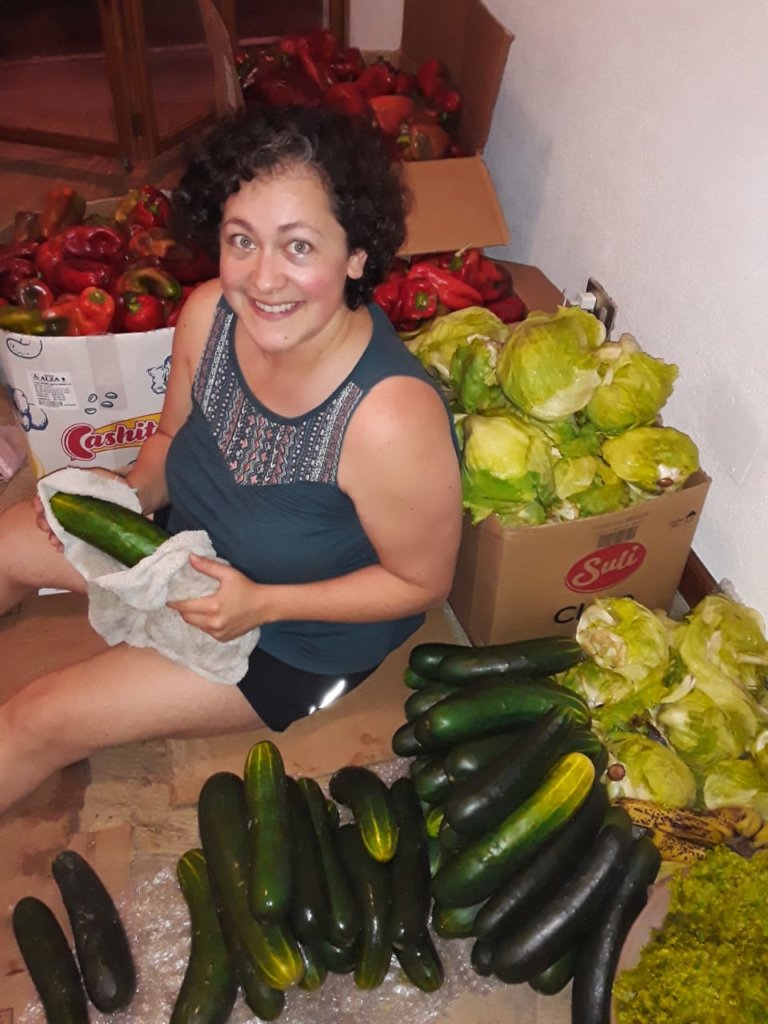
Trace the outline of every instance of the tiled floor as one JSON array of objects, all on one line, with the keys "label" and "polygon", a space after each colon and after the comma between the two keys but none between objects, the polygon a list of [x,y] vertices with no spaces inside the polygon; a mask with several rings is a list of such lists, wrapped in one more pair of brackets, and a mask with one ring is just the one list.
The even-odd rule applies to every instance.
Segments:
[{"label": "tiled floor", "polygon": [[[255,738],[267,735],[276,740],[290,772],[321,777],[342,764],[383,762],[391,758],[390,736],[402,720],[404,692],[401,679],[408,649],[401,649],[344,702],[298,723],[278,738],[264,732],[208,740],[151,742],[109,751],[66,769],[0,820],[0,1024],[42,1021],[38,1011],[22,1011],[33,994],[10,931],[10,912],[16,898],[31,893],[49,901],[64,920],[50,876],[50,860],[59,850],[72,845],[86,854],[118,898],[129,907],[136,894],[136,880],[154,872],[173,871],[178,855],[197,842],[195,803],[202,781],[216,769],[241,770],[246,751]],[[127,172],[118,161],[0,143],[0,225],[9,221],[18,208],[38,208],[45,190],[56,183],[71,183],[92,199],[121,194],[131,185],[146,180],[161,185],[172,185],[179,171],[179,152],[169,153]],[[45,670],[80,659],[101,648],[102,641],[88,627],[83,599],[69,594],[29,598],[18,612],[0,620],[0,701]],[[557,1024],[568,1019],[567,997],[544,1000],[503,987],[482,997],[464,990],[443,1015],[419,1018],[469,1024],[479,1018],[491,1024]],[[462,639],[460,629],[447,608],[432,614],[414,641]],[[35,483],[28,465],[7,484],[0,484],[0,508],[31,495]],[[0,423],[10,421],[10,408],[4,397],[0,404]],[[163,1019],[136,1019],[134,1024],[164,1024]]]}]

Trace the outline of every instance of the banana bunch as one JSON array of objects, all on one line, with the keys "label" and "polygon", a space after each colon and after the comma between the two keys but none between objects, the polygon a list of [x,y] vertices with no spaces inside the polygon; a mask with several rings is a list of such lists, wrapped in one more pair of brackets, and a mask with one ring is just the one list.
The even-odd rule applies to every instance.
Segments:
[{"label": "banana bunch", "polygon": [[695,810],[666,807],[652,801],[633,798],[623,798],[613,802],[628,813],[634,826],[643,829],[660,851],[663,860],[682,864],[691,863],[704,857],[709,849],[720,844],[725,844],[746,856],[757,848],[768,846],[768,826],[757,811],[749,807],[727,807],[710,810]]}]

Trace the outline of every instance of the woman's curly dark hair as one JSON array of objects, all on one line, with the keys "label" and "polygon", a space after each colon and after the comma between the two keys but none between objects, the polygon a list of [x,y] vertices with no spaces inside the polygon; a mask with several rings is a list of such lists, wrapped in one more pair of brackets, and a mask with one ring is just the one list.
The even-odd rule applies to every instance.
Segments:
[{"label": "woman's curly dark hair", "polygon": [[173,194],[179,232],[218,256],[220,223],[225,202],[245,182],[300,163],[316,172],[326,187],[336,219],[346,233],[349,252],[363,250],[368,254],[361,280],[347,279],[345,297],[351,310],[370,300],[374,288],[382,279],[405,238],[405,220],[409,197],[397,163],[393,161],[382,135],[370,125],[328,108],[280,107],[250,107],[243,113],[217,124],[203,139]]}]

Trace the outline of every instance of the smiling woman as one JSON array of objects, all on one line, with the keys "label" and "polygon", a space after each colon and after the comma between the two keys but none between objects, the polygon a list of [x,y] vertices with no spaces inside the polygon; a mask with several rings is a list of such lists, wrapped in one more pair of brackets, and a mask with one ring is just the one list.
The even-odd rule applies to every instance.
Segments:
[{"label": "smiling woman", "polygon": [[[456,448],[449,411],[418,360],[408,352],[371,296],[404,240],[406,201],[399,175],[375,130],[330,110],[251,108],[236,120],[219,124],[201,144],[173,199],[193,238],[208,242],[219,257],[220,276],[198,287],[186,302],[176,328],[167,390],[158,430],[144,445],[125,482],[136,490],[145,514],[167,508],[168,530],[205,529],[223,562],[191,556],[191,565],[218,583],[208,597],[173,601],[170,606],[188,623],[225,642],[260,627],[260,640],[237,687],[212,683],[154,651],[119,645],[84,663],[35,681],[0,709],[0,772],[9,804],[54,770],[103,747],[157,736],[196,736],[251,729],[261,723],[278,730],[346,695],[422,623],[425,610],[442,602],[451,586],[460,532],[461,492]],[[0,613],[32,587],[45,585],[83,591],[84,583],[54,544],[39,506],[16,506],[0,520]]]}]

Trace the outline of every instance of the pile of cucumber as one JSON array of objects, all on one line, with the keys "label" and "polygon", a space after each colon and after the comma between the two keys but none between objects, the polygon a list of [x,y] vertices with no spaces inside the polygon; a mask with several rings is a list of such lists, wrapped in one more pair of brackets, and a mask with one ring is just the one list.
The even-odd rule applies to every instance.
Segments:
[{"label": "pile of cucumber", "polygon": [[431,928],[442,938],[472,938],[471,963],[478,974],[514,984],[527,983],[542,994],[557,994],[572,980],[571,1024],[609,1024],[612,983],[624,937],[645,903],[660,866],[660,854],[649,838],[635,836],[628,814],[610,805],[602,778],[609,756],[590,728],[590,713],[582,698],[550,678],[584,658],[580,647],[570,638],[556,637],[478,648],[447,644],[422,644],[412,649],[404,681],[414,691],[405,702],[406,723],[393,736],[393,752],[411,758],[410,777],[421,804],[428,834],[432,897]]}]

